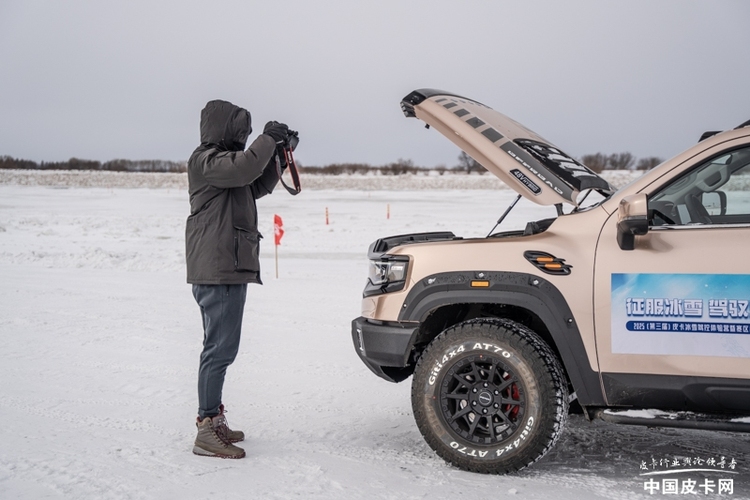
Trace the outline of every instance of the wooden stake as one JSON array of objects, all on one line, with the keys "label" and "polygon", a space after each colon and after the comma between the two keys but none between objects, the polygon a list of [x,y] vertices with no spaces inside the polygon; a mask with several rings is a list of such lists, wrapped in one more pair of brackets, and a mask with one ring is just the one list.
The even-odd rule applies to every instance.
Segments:
[{"label": "wooden stake", "polygon": [[276,278],[277,280],[279,276],[278,267],[278,245],[274,245],[275,249],[275,264]]}]

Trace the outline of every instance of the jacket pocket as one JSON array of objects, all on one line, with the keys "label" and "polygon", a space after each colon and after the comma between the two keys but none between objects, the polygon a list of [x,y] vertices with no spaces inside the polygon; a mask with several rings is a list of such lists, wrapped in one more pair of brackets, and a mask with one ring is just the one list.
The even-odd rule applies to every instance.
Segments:
[{"label": "jacket pocket", "polygon": [[246,271],[259,272],[260,268],[259,261],[259,245],[262,235],[255,231],[250,231],[235,227],[235,269],[238,271]]}]

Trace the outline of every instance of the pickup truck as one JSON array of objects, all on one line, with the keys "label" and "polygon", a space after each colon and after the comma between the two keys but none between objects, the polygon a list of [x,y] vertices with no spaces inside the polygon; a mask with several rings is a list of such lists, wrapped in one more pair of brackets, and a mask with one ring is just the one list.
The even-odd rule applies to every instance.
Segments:
[{"label": "pickup truck", "polygon": [[493,232],[484,238],[461,238],[450,232],[428,232],[379,238],[369,248],[370,274],[363,294],[361,316],[352,321],[351,334],[356,352],[371,372],[392,383],[412,377],[411,401],[416,424],[430,447],[449,463],[466,470],[497,474],[517,471],[539,460],[557,441],[570,411],[619,423],[750,432],[750,370],[750,121],[730,131],[705,133],[699,143],[615,191],[604,178],[524,126],[472,99],[433,89],[411,91],[401,102],[403,113],[437,130],[528,201],[555,207],[556,217],[528,222],[524,230]]}]

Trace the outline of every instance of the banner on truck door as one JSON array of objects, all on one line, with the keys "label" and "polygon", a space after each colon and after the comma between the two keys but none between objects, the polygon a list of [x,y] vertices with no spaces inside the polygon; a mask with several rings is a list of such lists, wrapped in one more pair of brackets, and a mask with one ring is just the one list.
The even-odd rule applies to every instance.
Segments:
[{"label": "banner on truck door", "polygon": [[623,354],[643,354],[717,356],[750,358],[750,275],[704,274],[611,274],[612,352]]}]

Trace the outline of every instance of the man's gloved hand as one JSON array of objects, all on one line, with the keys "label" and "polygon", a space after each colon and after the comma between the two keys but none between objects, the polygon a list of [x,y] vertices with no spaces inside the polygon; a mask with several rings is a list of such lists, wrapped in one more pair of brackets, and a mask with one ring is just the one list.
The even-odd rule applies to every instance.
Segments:
[{"label": "man's gloved hand", "polygon": [[287,140],[288,130],[288,125],[274,121],[269,121],[264,128],[264,134],[270,136],[277,144],[282,143]]}]

